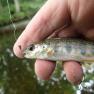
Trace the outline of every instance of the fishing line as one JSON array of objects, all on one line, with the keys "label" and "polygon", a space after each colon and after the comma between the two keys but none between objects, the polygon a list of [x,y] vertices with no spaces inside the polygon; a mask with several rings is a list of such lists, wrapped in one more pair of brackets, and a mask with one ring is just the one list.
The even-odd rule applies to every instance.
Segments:
[{"label": "fishing line", "polygon": [[7,5],[9,13],[9,17],[12,25],[14,29],[13,33],[14,31],[14,35],[15,41],[17,39],[16,36],[16,27],[14,23],[13,22],[11,12],[10,7],[9,0],[7,0]]}]

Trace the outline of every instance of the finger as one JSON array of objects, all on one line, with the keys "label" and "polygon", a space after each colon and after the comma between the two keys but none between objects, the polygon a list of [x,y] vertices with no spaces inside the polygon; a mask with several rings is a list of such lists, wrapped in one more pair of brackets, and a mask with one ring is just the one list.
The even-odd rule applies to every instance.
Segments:
[{"label": "finger", "polygon": [[55,68],[56,64],[57,63],[49,61],[43,60],[36,60],[35,65],[35,72],[36,74],[40,79],[47,80],[49,79]]},{"label": "finger", "polygon": [[83,38],[83,35],[79,33],[79,31],[73,26],[72,25],[70,26],[64,25],[66,26],[62,27],[59,29],[53,32],[48,38],[56,38],[54,37],[58,38],[56,37],[63,38]]},{"label": "finger", "polygon": [[92,30],[85,31],[83,34],[86,39],[94,41],[94,29],[90,29]]},{"label": "finger", "polygon": [[79,33],[79,31],[71,25],[72,26],[66,27],[68,28],[64,27],[66,28],[63,27],[53,32],[48,38],[53,38],[57,37],[62,38],[83,38],[83,35]]},{"label": "finger", "polygon": [[80,84],[83,78],[83,70],[81,66],[78,62],[72,61],[67,61],[69,62],[65,62],[63,66],[66,76],[67,79],[71,84],[76,85]]},{"label": "finger", "polygon": [[61,38],[63,37],[64,38],[78,38],[82,36],[80,35],[79,34],[76,28],[75,28],[71,25],[70,27],[63,29],[62,28],[59,32],[58,30],[57,36]]},{"label": "finger", "polygon": [[[65,27],[66,29],[68,26],[68,24],[65,24],[65,25],[58,29],[53,32],[48,38],[48,39],[51,38],[60,37],[59,34],[60,33],[63,31],[66,31]],[[70,32],[70,30],[67,30],[68,31]]]},{"label": "finger", "polygon": [[[22,34],[20,36],[16,42],[13,48],[15,55],[19,57],[23,57],[23,53],[22,53],[23,51],[27,46],[28,45],[32,43],[38,42],[44,39],[54,32],[54,30],[55,30],[62,26],[68,22],[69,16],[68,10],[66,2],[66,0],[57,0],[55,3],[54,0],[48,0],[45,4],[34,17],[29,23]],[[19,49],[20,48],[22,49]]]},{"label": "finger", "polygon": [[76,39],[78,34],[73,30],[69,29],[66,30],[62,30],[62,31],[58,33],[58,37],[63,38],[61,37],[66,38],[71,38],[76,37]]}]

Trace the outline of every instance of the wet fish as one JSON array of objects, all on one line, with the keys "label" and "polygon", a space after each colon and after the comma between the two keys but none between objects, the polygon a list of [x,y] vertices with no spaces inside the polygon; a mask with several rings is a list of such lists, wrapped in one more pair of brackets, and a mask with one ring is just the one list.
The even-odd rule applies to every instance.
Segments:
[{"label": "wet fish", "polygon": [[41,59],[56,61],[64,61],[73,60],[83,62],[93,62],[94,60],[94,43],[90,41],[82,40],[78,39],[74,39],[60,38],[53,38],[51,39],[47,39],[37,44],[32,44],[26,48],[24,52],[24,56],[25,58],[36,59],[36,58]]}]

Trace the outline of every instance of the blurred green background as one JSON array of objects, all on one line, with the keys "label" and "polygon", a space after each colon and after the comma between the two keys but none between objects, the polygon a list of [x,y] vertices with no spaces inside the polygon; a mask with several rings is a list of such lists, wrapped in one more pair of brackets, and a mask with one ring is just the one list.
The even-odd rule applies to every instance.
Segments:
[{"label": "blurred green background", "polygon": [[94,64],[89,65],[87,64],[83,66],[83,68],[85,75],[84,79],[81,85],[77,86],[74,86],[69,83],[66,78],[65,74],[60,65],[57,65],[57,67],[53,75],[49,81],[43,81],[36,77],[35,73],[34,72],[34,60],[20,59],[16,57],[13,53],[12,49],[15,42],[14,30],[16,33],[16,38],[20,35],[22,31],[25,27],[28,22],[35,14],[39,9],[46,1],[47,0],[0,0],[0,94],[94,94],[94,81],[93,83],[94,77]]}]

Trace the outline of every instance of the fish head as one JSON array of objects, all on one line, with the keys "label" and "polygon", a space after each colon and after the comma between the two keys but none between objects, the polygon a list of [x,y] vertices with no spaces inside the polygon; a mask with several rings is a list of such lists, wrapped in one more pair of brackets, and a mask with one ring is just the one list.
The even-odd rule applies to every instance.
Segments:
[{"label": "fish head", "polygon": [[54,51],[53,48],[48,45],[44,44],[32,44],[26,48],[24,52],[24,57],[32,59],[38,58],[41,59],[45,59],[52,55],[53,55]]}]

